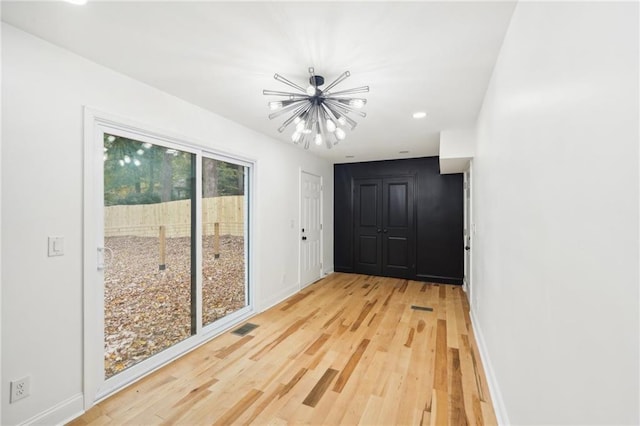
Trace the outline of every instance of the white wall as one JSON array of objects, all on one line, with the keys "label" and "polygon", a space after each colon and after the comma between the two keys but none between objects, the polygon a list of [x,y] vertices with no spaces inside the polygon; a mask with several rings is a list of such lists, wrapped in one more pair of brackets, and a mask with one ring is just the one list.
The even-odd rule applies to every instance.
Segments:
[{"label": "white wall", "polygon": [[[2,313],[2,243],[1,245],[2,238],[2,197],[2,177],[0,172],[0,400],[3,401],[3,395],[4,391],[1,380],[2,374],[2,342],[1,335]],[[2,157],[1,153],[2,149],[2,109],[3,109],[2,102],[0,102],[0,164],[2,164]],[[0,57],[0,81],[1,81],[3,72],[1,67],[2,62]],[[2,403],[0,403],[0,423],[2,419]],[[2,44],[2,33],[0,30],[0,47]],[[2,86],[0,83],[0,100],[2,97]],[[0,6],[0,18],[2,14],[2,9]]]},{"label": "white wall", "polygon": [[566,424],[639,424],[639,275],[638,76],[638,3],[582,2],[522,2],[517,5],[478,120],[478,142],[474,164],[474,221],[477,227],[474,246],[473,315],[493,380],[494,394],[502,420],[519,425]]},{"label": "white wall", "polygon": [[445,130],[440,133],[440,138],[439,157],[451,158],[473,157],[475,149],[475,141],[476,137],[475,133],[475,129],[457,129],[455,130]]},{"label": "white wall", "polygon": [[[44,414],[49,421],[62,421],[71,400],[75,401],[82,393],[82,313],[83,106],[88,106],[209,144],[213,149],[257,160],[254,244],[256,248],[254,279],[257,306],[260,310],[297,290],[298,202],[299,168],[324,177],[324,263],[326,271],[333,268],[333,165],[299,149],[270,139],[204,110],[65,51],[3,23],[2,30],[2,213],[2,381],[2,425],[16,424]],[[14,404],[8,404],[9,380],[31,375],[31,396]],[[64,235],[65,256],[47,258],[47,235]]]},{"label": "white wall", "polygon": [[474,154],[476,140],[475,129],[457,129],[455,130],[445,130],[440,133],[439,160],[440,170],[441,174],[458,173],[462,173],[468,169],[470,161]]}]

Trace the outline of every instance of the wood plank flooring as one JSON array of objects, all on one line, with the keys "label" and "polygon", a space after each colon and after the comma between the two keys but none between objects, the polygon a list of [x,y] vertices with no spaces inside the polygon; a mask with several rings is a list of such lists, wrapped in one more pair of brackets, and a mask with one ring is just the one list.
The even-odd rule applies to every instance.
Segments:
[{"label": "wood plank flooring", "polygon": [[[455,425],[497,425],[471,325],[466,296],[460,287],[362,275],[335,273],[248,321],[260,326],[243,337],[226,333],[97,405],[70,424],[74,426],[85,425],[183,424],[188,425],[267,424],[274,425],[298,424]],[[411,309],[412,305],[434,310]]]}]

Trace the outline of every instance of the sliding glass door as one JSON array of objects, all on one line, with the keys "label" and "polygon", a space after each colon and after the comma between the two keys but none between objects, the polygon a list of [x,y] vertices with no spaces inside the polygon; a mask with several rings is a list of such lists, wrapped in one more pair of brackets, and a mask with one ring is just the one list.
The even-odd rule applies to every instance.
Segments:
[{"label": "sliding glass door", "polygon": [[104,274],[104,317],[105,377],[108,378],[195,334],[195,274],[193,256],[196,248],[192,224],[196,222],[191,207],[195,202],[195,154],[106,133],[104,137],[104,244],[106,255]]},{"label": "sliding glass door", "polygon": [[86,160],[90,166],[85,174],[85,362],[85,387],[88,391],[87,406],[246,318],[251,314],[249,255],[249,198],[251,163],[209,152],[190,144],[102,121],[91,115],[93,130]]},{"label": "sliding glass door", "polygon": [[246,184],[248,167],[213,158],[202,157],[202,244],[203,274],[202,279],[203,325],[208,325],[247,306],[249,301],[248,296],[246,263],[246,213],[247,209]]}]

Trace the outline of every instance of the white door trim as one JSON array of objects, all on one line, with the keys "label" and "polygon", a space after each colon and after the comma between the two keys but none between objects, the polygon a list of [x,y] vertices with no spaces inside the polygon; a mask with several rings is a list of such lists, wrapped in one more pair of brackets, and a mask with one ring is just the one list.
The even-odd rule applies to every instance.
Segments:
[{"label": "white door trim", "polygon": [[467,171],[463,173],[464,179],[463,197],[464,211],[464,227],[465,231],[464,240],[464,246],[469,246],[470,250],[464,252],[464,284],[463,289],[467,292],[470,304],[471,303],[473,290],[472,278],[473,274],[472,268],[473,242],[473,229],[474,231],[472,209],[473,205],[472,200],[473,194],[472,187],[473,183],[472,172],[472,161],[471,159]]}]

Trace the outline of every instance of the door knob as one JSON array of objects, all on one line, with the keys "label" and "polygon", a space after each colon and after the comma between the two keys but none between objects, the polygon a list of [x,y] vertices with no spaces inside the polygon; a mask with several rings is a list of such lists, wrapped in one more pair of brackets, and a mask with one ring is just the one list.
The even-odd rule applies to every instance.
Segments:
[{"label": "door knob", "polygon": [[380,233],[382,230],[381,229],[377,229],[377,233]]},{"label": "door knob", "polygon": [[386,229],[385,228],[383,232],[386,233],[389,231]]},{"label": "door knob", "polygon": [[470,251],[470,246],[465,246],[464,249],[468,251],[469,249]]},{"label": "door knob", "polygon": [[308,239],[307,238],[306,236],[302,236],[302,239],[303,241]]}]

